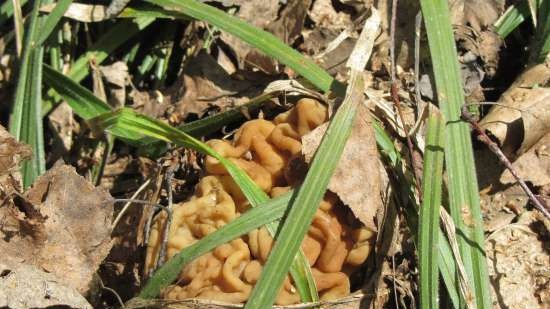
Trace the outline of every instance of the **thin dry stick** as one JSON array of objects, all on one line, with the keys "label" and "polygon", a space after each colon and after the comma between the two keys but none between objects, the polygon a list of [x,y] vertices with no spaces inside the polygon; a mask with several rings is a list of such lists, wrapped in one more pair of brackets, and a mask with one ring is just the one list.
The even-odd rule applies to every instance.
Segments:
[{"label": "thin dry stick", "polygon": [[23,22],[22,24],[23,19],[22,14],[21,5],[19,0],[12,0],[13,9],[14,17],[14,23],[16,42],[16,49],[17,55],[20,59],[21,56],[23,43]]},{"label": "thin dry stick", "polygon": [[478,140],[485,144],[498,158],[505,167],[510,171],[513,176],[518,182],[520,186],[528,196],[531,201],[536,208],[540,211],[548,218],[550,218],[550,213],[540,200],[534,195],[525,182],[520,177],[516,170],[508,159],[496,143],[491,140],[484,131],[479,125],[472,114],[467,110],[467,105],[463,105],[461,112],[461,118],[465,121],[469,122],[472,127],[476,133]]},{"label": "thin dry stick", "polygon": [[[112,230],[114,230],[123,216],[132,204],[132,202],[127,202],[117,216],[112,225]],[[145,189],[150,182],[150,179],[149,179],[141,185],[138,189],[132,196],[130,199],[133,200]]]},{"label": "thin dry stick", "polygon": [[390,31],[390,47],[391,69],[391,97],[399,117],[401,121],[406,138],[407,146],[409,150],[409,154],[414,175],[416,188],[419,196],[420,200],[422,199],[422,192],[420,188],[420,182],[421,178],[419,174],[418,163],[415,159],[414,154],[414,147],[411,140],[408,127],[405,123],[402,111],[400,104],[399,93],[399,87],[397,83],[396,76],[395,49],[395,34],[396,22],[397,0],[392,0],[392,11]]},{"label": "thin dry stick", "polygon": [[124,303],[121,298],[119,294],[113,289],[104,285],[102,278],[98,275],[96,273],[96,275],[99,280],[99,281],[101,288],[110,292],[114,295],[118,302],[121,307],[122,308],[126,308]]},{"label": "thin dry stick", "polygon": [[[160,248],[156,265],[157,270],[164,262],[166,257],[167,245],[169,233],[171,222],[172,217],[168,215],[162,237],[162,244]],[[167,208],[171,211],[173,210],[173,201],[172,186],[171,186],[175,168],[168,167],[165,176],[165,184],[167,188],[168,196],[168,204]]]}]

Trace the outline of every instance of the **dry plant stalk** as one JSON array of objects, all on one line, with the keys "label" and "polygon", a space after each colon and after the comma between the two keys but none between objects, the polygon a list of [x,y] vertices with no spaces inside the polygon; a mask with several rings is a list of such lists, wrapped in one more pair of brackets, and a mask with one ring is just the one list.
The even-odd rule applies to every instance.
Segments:
[{"label": "dry plant stalk", "polygon": [[[207,143],[218,152],[242,168],[262,189],[273,197],[283,194],[302,181],[308,166],[303,162],[301,137],[327,121],[327,108],[314,99],[301,99],[294,108],[278,116],[272,121],[258,119],[245,122],[235,135],[233,142],[222,140],[211,140]],[[349,275],[366,260],[372,248],[375,232],[364,227],[340,201],[335,194],[328,191],[315,216],[312,224],[302,244],[302,248],[311,266],[321,300],[332,300],[342,298],[350,293]],[[273,240],[264,227],[253,231],[242,237],[220,246],[185,266],[179,276],[179,281],[162,292],[162,298],[181,300],[191,298],[207,299],[232,303],[241,303],[246,301],[259,276],[273,244]],[[236,218],[250,207],[246,199],[227,171],[216,159],[209,157],[205,160],[207,175],[199,182],[195,195],[188,202],[174,205],[172,223],[169,228],[167,256],[170,257]],[[155,218],[148,247],[146,268],[154,268],[161,245],[161,236],[166,224],[166,216],[162,213]],[[276,300],[277,305],[299,304],[300,298],[288,275]]]}]

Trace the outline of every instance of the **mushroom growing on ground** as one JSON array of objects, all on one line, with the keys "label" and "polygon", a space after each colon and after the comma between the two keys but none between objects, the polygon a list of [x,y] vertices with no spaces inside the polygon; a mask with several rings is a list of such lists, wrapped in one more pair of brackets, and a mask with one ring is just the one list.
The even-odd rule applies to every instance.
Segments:
[{"label": "mushroom growing on ground", "polygon": [[[262,190],[274,197],[284,193],[301,181],[304,171],[295,168],[301,156],[301,138],[328,119],[326,107],[315,100],[306,98],[298,101],[295,107],[279,115],[272,121],[261,119],[246,121],[235,134],[233,141],[221,140],[209,140],[208,145],[243,169]],[[327,192],[302,243],[302,249],[310,264],[321,300],[331,300],[343,297],[350,293],[349,274],[366,261],[371,249],[375,233],[361,225],[333,193]],[[245,302],[258,278],[272,248],[273,240],[265,228],[260,228],[219,247],[186,265],[179,275],[178,281],[162,292],[162,297],[168,299],[202,298],[235,303]],[[220,228],[247,210],[250,206],[239,188],[218,160],[208,156],[205,163],[207,175],[198,183],[195,195],[189,201],[173,206],[173,217],[169,230],[167,246],[167,259],[181,250]],[[146,264],[146,270],[153,269],[156,264],[167,216],[162,212],[154,220],[148,245]],[[280,305],[300,303],[300,298],[288,274],[275,302]]]}]

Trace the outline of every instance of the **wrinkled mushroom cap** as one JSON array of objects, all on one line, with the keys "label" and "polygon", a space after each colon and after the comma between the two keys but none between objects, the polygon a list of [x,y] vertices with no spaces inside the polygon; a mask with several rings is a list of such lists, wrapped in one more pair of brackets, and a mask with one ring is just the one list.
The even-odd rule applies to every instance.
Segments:
[{"label": "wrinkled mushroom cap", "polygon": [[[246,121],[236,133],[232,141],[214,139],[207,142],[213,149],[245,171],[260,188],[274,197],[289,191],[292,186],[300,182],[307,167],[301,165],[301,137],[327,120],[327,108],[314,99],[301,99],[294,108],[278,116],[272,121],[261,119]],[[203,298],[234,303],[245,302],[258,278],[273,246],[273,239],[265,228],[260,228],[219,247],[186,265],[180,274],[178,282],[163,291],[162,296],[169,299]],[[302,249],[311,266],[318,291],[322,300],[338,299],[350,293],[350,284],[347,273],[349,269],[361,265],[367,258],[371,250],[375,233],[361,226],[334,194],[328,191],[315,214],[309,230],[302,243]],[[205,163],[207,176],[200,180],[194,196],[188,201],[174,206],[172,222],[169,228],[167,258],[171,257],[181,250],[223,226],[248,209],[248,202],[223,165],[215,158],[207,157]],[[166,223],[166,214],[160,213],[154,220],[148,246],[146,266],[147,270],[154,268],[160,247],[161,235]],[[299,304],[300,298],[288,274],[276,300],[277,305]]]}]

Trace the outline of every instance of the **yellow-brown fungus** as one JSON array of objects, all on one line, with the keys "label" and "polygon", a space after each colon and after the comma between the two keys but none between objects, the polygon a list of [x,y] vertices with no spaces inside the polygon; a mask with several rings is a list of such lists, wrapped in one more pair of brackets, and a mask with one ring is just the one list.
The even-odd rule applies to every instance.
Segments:
[{"label": "yellow-brown fungus", "polygon": [[[219,140],[207,141],[212,148],[244,170],[260,188],[273,197],[283,194],[299,181],[301,171],[291,171],[301,154],[301,137],[327,120],[327,109],[317,101],[310,99],[301,99],[294,108],[278,116],[272,121],[260,119],[245,122],[237,132],[233,141]],[[177,283],[162,291],[162,297],[169,299],[201,298],[236,303],[245,302],[258,278],[272,248],[273,239],[265,228],[260,228],[219,247],[186,265],[180,274]],[[350,293],[349,270],[364,263],[371,251],[374,232],[360,226],[334,194],[328,192],[316,212],[309,230],[302,243],[302,249],[310,264],[321,299],[327,300],[340,298]],[[172,223],[169,230],[167,256],[171,257],[181,250],[220,228],[248,209],[248,202],[238,187],[218,160],[208,156],[205,164],[208,175],[199,182],[195,195],[189,201],[174,206]],[[146,268],[151,270],[156,263],[162,231],[166,222],[166,214],[160,213],[154,220],[147,253]],[[299,304],[300,298],[288,274],[275,301],[278,305]]]}]

